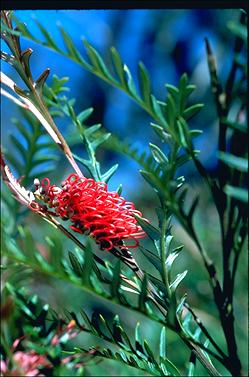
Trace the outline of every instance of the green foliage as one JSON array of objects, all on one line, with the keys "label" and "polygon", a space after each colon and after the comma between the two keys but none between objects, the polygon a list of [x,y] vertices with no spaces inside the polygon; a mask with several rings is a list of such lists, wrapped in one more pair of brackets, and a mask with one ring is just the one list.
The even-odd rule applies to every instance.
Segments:
[{"label": "green foliage", "polygon": [[[148,339],[143,339],[138,321],[132,336],[116,315],[110,319],[103,313],[94,312],[91,319],[83,309],[80,313],[84,324],[79,319],[79,313],[71,311],[69,315],[76,323],[78,330],[93,335],[100,344],[85,348],[79,346],[67,354],[75,356],[106,359],[115,361],[153,375],[180,375],[179,371],[169,359],[166,338],[166,326],[184,341],[190,352],[187,374],[193,376],[198,359],[210,375],[220,375],[212,361],[217,360],[233,375],[237,375],[241,368],[235,337],[233,303],[235,280],[239,257],[246,237],[247,217],[244,204],[248,199],[245,183],[248,167],[246,150],[244,141],[247,131],[245,124],[239,121],[240,113],[244,111],[246,94],[242,85],[238,115],[232,119],[229,114],[241,82],[235,79],[237,70],[241,71],[243,81],[246,77],[245,65],[238,57],[246,40],[245,15],[242,15],[240,24],[230,23],[229,27],[236,38],[234,57],[230,73],[224,85],[220,82],[216,69],[215,58],[208,39],[206,45],[211,82],[220,127],[218,145],[218,170],[215,177],[211,176],[200,161],[193,140],[203,131],[191,129],[191,120],[202,108],[203,104],[190,102],[189,97],[196,87],[190,83],[186,72],[180,77],[178,86],[166,84],[167,95],[165,101],[158,100],[152,93],[152,85],[147,70],[141,61],[138,66],[138,89],[130,71],[114,47],[110,49],[112,66],[108,66],[100,55],[88,41],[83,41],[88,58],[85,60],[67,32],[60,26],[58,27],[66,49],[60,49],[47,29],[37,20],[37,25],[43,37],[43,41],[39,40],[28,31],[27,27],[7,12],[3,12],[2,33],[13,55],[2,52],[1,59],[12,65],[28,88],[26,91],[14,85],[14,93],[34,107],[33,115],[25,109],[21,112],[25,121],[15,120],[15,124],[25,141],[24,146],[15,136],[11,136],[13,151],[4,153],[20,177],[24,175],[23,185],[30,184],[35,177],[44,176],[49,172],[43,169],[43,164],[49,162],[51,170],[55,168],[54,162],[57,158],[51,142],[39,142],[45,133],[37,119],[42,114],[42,124],[65,155],[76,172],[81,173],[76,161],[81,162],[95,181],[108,182],[118,168],[117,163],[103,173],[97,154],[99,148],[107,148],[125,155],[138,163],[141,175],[156,194],[159,204],[155,211],[158,220],[153,225],[138,215],[134,216],[149,238],[151,247],[139,246],[151,269],[141,269],[132,255],[128,251],[112,249],[111,254],[118,258],[113,264],[107,256],[103,256],[88,236],[83,236],[83,242],[67,230],[67,223],[60,223],[53,216],[53,212],[44,212],[42,217],[56,228],[56,236],[45,236],[45,253],[40,251],[38,244],[29,226],[25,225],[26,214],[22,212],[20,225],[15,229],[15,217],[17,213],[12,199],[4,192],[3,205],[6,211],[3,220],[4,230],[2,244],[4,259],[2,267],[9,281],[6,286],[6,290],[28,322],[24,330],[36,338],[27,347],[50,355],[55,371],[62,375],[68,373],[67,367],[58,367],[58,358],[61,362],[63,347],[46,348],[54,335],[59,323],[57,312],[48,318],[49,311],[47,304],[40,308],[36,295],[27,299],[27,294],[15,287],[15,273],[20,273],[20,283],[35,278],[34,272],[44,277],[50,282],[59,280],[77,288],[79,292],[89,294],[106,303],[148,318],[162,327],[158,349],[152,349]],[[152,117],[151,126],[159,141],[149,144],[148,152],[140,154],[128,141],[124,141],[105,131],[100,124],[86,125],[94,109],[89,108],[76,113],[74,106],[75,100],[65,96],[67,78],[54,76],[50,87],[45,83],[50,70],[44,71],[37,80],[33,80],[30,64],[31,48],[21,52],[19,39],[21,35],[41,44],[72,60],[107,83],[123,91]],[[210,284],[219,314],[219,321],[227,346],[227,352],[223,351],[187,302],[186,295],[181,292],[181,284],[188,271],[174,272],[172,267],[184,246],[175,246],[171,230],[171,219],[173,215],[194,243],[201,256],[209,277]],[[193,163],[209,188],[219,216],[221,233],[223,282],[219,277],[215,263],[210,258],[209,245],[205,245],[195,221],[201,195],[193,196],[178,169],[189,161]],[[54,119],[66,115],[75,127],[76,143],[83,142],[86,158],[73,154],[54,123]],[[72,367],[74,375],[83,375],[83,369],[78,370],[73,362]],[[67,246],[58,231],[62,232],[72,241]],[[11,352],[10,345],[4,346],[6,355]],[[12,28],[11,17],[16,22],[18,29]],[[192,198],[190,204],[186,206],[188,196]],[[102,340],[110,345],[102,347]],[[121,193],[121,185],[117,190]]]},{"label": "green foliage", "polygon": [[[4,152],[6,156],[16,171],[19,177],[23,176],[22,184],[24,185],[33,183],[34,178],[38,178],[43,177],[55,169],[55,163],[58,159],[58,157],[54,150],[54,144],[47,137],[46,132],[41,127],[39,121],[31,114],[25,110],[21,110],[22,116],[26,122],[21,121],[18,119],[13,119],[13,123],[17,128],[19,132],[18,136],[22,135],[24,141],[22,144],[15,135],[10,135],[11,142],[13,146],[13,150]],[[43,169],[44,164],[46,164],[46,168]],[[47,140],[44,141],[45,134]]]},{"label": "green foliage", "polygon": [[[160,349],[159,361],[156,353],[155,355],[149,346],[148,341],[142,339],[139,321],[136,326],[134,335],[135,343],[131,340],[122,326],[118,314],[113,318],[110,325],[101,314],[95,315],[90,320],[85,312],[80,312],[86,326],[88,327],[83,326],[84,330],[89,332],[96,336],[100,337],[105,340],[105,341],[118,347],[118,351],[107,348],[92,347],[88,350],[79,348],[85,352],[93,352],[94,357],[98,357],[110,359],[126,364],[135,368],[153,375],[166,376],[170,375],[175,376],[181,375],[172,362],[166,357],[165,350],[165,328],[163,327],[161,338],[159,343]],[[83,325],[79,322],[75,313],[71,313],[72,318],[76,320],[81,329]]]}]

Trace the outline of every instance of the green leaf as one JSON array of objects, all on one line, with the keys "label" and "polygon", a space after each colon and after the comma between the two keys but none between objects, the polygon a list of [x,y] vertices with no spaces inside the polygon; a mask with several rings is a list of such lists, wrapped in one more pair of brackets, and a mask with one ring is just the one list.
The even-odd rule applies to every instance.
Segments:
[{"label": "green leaf", "polygon": [[151,90],[151,86],[149,76],[147,71],[143,63],[141,62],[140,62],[138,67],[139,69],[139,80],[141,93],[145,102],[150,109],[151,105],[151,100],[150,96]]},{"label": "green leaf", "polygon": [[94,110],[91,106],[91,108],[86,109],[78,114],[77,116],[77,120],[78,119],[80,123],[84,123],[86,119],[88,119],[93,112]]},{"label": "green leaf", "polygon": [[93,257],[93,253],[91,249],[89,244],[87,243],[84,256],[85,258],[82,275],[82,278],[83,284],[90,285],[90,278],[93,266],[93,261],[94,263]]},{"label": "green leaf", "polygon": [[229,153],[221,152],[220,151],[218,155],[220,160],[221,160],[230,167],[233,168],[234,168],[242,172],[247,172],[248,170],[248,160],[245,158],[238,157]]},{"label": "green leaf", "polygon": [[155,359],[155,357],[147,341],[148,340],[144,340],[144,347],[148,355],[152,362],[154,362],[157,366],[157,363]]},{"label": "green leaf", "polygon": [[82,65],[84,68],[89,69],[89,64],[84,60],[82,56],[79,52],[75,47],[74,43],[71,38],[68,34],[59,23],[58,27],[65,45],[67,49],[69,56]]},{"label": "green leaf", "polygon": [[92,147],[94,150],[98,148],[97,147],[109,139],[111,135],[111,133],[106,133],[101,135],[97,138],[91,143]]},{"label": "green leaf", "polygon": [[166,330],[165,326],[163,326],[161,331],[160,338],[160,344],[159,355],[160,361],[164,360],[166,357]]},{"label": "green leaf", "polygon": [[179,89],[176,87],[170,84],[166,84],[165,87],[166,87],[168,91],[174,99],[177,99],[179,94]]},{"label": "green leaf", "polygon": [[155,189],[156,192],[158,192],[159,188],[156,180],[154,176],[155,175],[150,172],[144,171],[145,170],[140,170],[140,173],[143,177],[149,184],[151,186]]},{"label": "green leaf", "polygon": [[90,45],[86,39],[84,39],[83,42],[86,48],[88,56],[93,66],[99,74],[111,81],[115,81],[108,69],[103,60],[97,51]]},{"label": "green leaf", "polygon": [[243,188],[235,187],[230,185],[226,185],[224,189],[227,195],[239,200],[246,203],[248,202],[248,190]]},{"label": "green leaf", "polygon": [[192,130],[189,130],[189,132],[192,138],[195,137],[199,136],[199,135],[203,134],[203,131],[201,130],[196,129]]},{"label": "green leaf", "polygon": [[184,110],[182,115],[184,118],[184,119],[188,120],[198,113],[204,106],[203,104],[196,104],[194,105],[193,105],[189,107]]},{"label": "green leaf", "polygon": [[247,29],[246,25],[238,24],[237,23],[233,21],[229,21],[227,25],[231,32],[236,35],[236,36],[240,38],[245,42],[247,41]]},{"label": "green leaf", "polygon": [[140,245],[141,246],[139,246],[143,254],[156,269],[161,273],[162,273],[162,268],[161,261],[158,257],[158,256],[154,254],[147,249]]},{"label": "green leaf", "polygon": [[158,229],[152,225],[147,221],[142,218],[136,214],[134,214],[134,216],[139,224],[151,239],[152,240],[159,240],[160,238],[160,233],[159,229]]},{"label": "green leaf", "polygon": [[101,124],[97,124],[90,127],[87,127],[84,132],[84,134],[87,138],[94,133],[99,130],[102,126]]},{"label": "green leaf", "polygon": [[183,118],[180,118],[180,119],[176,121],[177,126],[181,143],[184,148],[188,148],[191,147],[191,140],[188,127],[187,124]]},{"label": "green leaf", "polygon": [[121,263],[120,258],[115,265],[113,272],[113,277],[110,289],[111,289],[112,298],[113,297],[115,298],[119,296],[119,289],[121,281],[120,275],[121,271]]},{"label": "green leaf", "polygon": [[[169,233],[166,237],[165,246],[165,255],[169,255],[170,253],[170,246],[172,242],[174,237],[170,234]],[[162,250],[161,252],[163,252]]]},{"label": "green leaf", "polygon": [[184,278],[186,275],[188,271],[186,270],[182,273],[177,274],[176,278],[175,279],[170,285],[171,290],[175,291],[176,290],[178,286]]},{"label": "green leaf", "polygon": [[69,259],[71,264],[74,271],[78,277],[81,277],[83,272],[82,267],[77,258],[73,253],[69,251]]},{"label": "green leaf", "polygon": [[117,73],[119,78],[122,85],[122,86],[126,87],[126,77],[124,71],[124,65],[120,56],[116,49],[113,47],[111,47],[110,52],[111,50],[111,55],[114,67],[115,67]]},{"label": "green leaf", "polygon": [[160,164],[168,164],[168,159],[159,147],[154,144],[150,143],[149,145],[153,156],[156,162]]},{"label": "green leaf", "polygon": [[117,170],[119,165],[117,164],[116,164],[113,166],[106,172],[101,176],[101,180],[104,182],[108,183],[108,182],[110,179],[114,174]]},{"label": "green leaf", "polygon": [[189,84],[191,85],[187,85],[185,89],[186,93],[187,97],[188,96],[197,88],[195,87],[197,86],[193,85]]},{"label": "green leaf", "polygon": [[56,50],[58,50],[58,48],[55,42],[54,41],[53,37],[51,35],[42,25],[36,18],[35,21],[39,29],[43,35],[46,41],[46,44],[50,47]]},{"label": "green leaf", "polygon": [[11,140],[12,142],[18,150],[23,158],[23,161],[26,161],[27,150],[24,147],[18,140],[14,135],[10,135]]},{"label": "green leaf", "polygon": [[141,291],[139,297],[139,309],[140,311],[145,313],[146,311],[146,306],[145,304],[147,300],[147,295],[148,281],[147,274],[144,274],[143,281],[142,279],[141,286]]},{"label": "green leaf", "polygon": [[144,354],[143,346],[143,342],[141,334],[140,325],[140,324],[138,321],[135,329],[135,344],[136,350],[140,357],[141,356]]},{"label": "green leaf", "polygon": [[133,79],[129,69],[127,65],[125,64],[123,68],[123,69],[126,74],[127,79],[126,80],[126,86],[129,92],[132,97],[139,101],[140,99],[137,93],[136,87]]},{"label": "green leaf", "polygon": [[170,128],[173,129],[174,129],[176,114],[177,113],[176,106],[173,96],[170,93],[167,98],[167,120]]},{"label": "green leaf", "polygon": [[232,122],[225,118],[226,119],[222,119],[222,124],[224,124],[233,129],[244,133],[247,133],[248,127],[247,129],[247,125],[245,122],[244,124],[236,122]]},{"label": "green leaf", "polygon": [[181,250],[182,250],[184,246],[180,246],[177,248],[169,254],[166,260],[166,266],[168,271],[170,271],[171,268],[173,263],[178,256]]},{"label": "green leaf", "polygon": [[166,121],[164,117],[159,103],[155,96],[152,93],[151,96],[152,106],[155,114],[157,118],[159,118],[160,121],[165,128],[168,126]]},{"label": "green leaf", "polygon": [[81,308],[80,313],[85,323],[92,332],[95,335],[99,334],[98,333],[92,323],[87,315],[84,310],[82,310]]},{"label": "green leaf", "polygon": [[184,294],[184,295],[181,299],[178,305],[177,304],[176,313],[179,317],[181,313],[184,305],[186,301],[187,295],[188,294]]}]

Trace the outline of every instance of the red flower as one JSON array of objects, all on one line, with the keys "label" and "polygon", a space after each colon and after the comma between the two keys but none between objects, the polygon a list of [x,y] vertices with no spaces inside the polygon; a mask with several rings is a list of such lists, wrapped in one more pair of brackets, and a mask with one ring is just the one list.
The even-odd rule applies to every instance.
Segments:
[{"label": "red flower", "polygon": [[51,184],[48,178],[42,179],[42,189],[41,193],[45,202],[51,207],[55,208],[55,214],[65,220],[69,219],[73,224],[69,227],[76,232],[90,234],[96,241],[100,245],[101,249],[110,250],[114,247],[125,247],[122,241],[128,239],[132,239],[134,243],[128,246],[130,248],[136,248],[139,244],[138,239],[146,236],[133,215],[136,214],[142,216],[140,212],[136,210],[133,202],[128,202],[116,192],[109,192],[105,183],[101,182],[97,182],[92,179],[80,177],[76,174],[71,174],[62,184],[62,189]]}]

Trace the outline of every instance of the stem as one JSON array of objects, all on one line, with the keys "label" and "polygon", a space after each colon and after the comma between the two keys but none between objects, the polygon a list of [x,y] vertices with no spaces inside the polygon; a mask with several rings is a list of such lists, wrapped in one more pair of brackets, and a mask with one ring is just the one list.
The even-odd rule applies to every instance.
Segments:
[{"label": "stem", "polygon": [[194,319],[197,324],[201,329],[202,331],[209,340],[210,342],[223,358],[224,359],[228,358],[227,357],[226,355],[217,344],[207,330],[201,321],[197,316],[191,307],[190,307],[186,302],[184,306],[186,307],[186,308],[192,315]]},{"label": "stem", "polygon": [[162,278],[166,289],[167,295],[170,301],[171,295],[171,291],[169,285],[169,279],[168,272],[166,266],[166,257],[167,259],[166,250],[166,244],[165,239],[167,228],[167,218],[164,216],[161,227],[160,247],[161,255],[161,263],[163,272],[162,274]]},{"label": "stem", "polygon": [[[241,51],[243,47],[243,40],[239,37],[237,36],[235,40],[234,47],[234,57],[231,69],[226,83],[225,89],[226,95],[227,93],[226,100],[226,105],[228,109],[230,105],[232,100],[232,94],[236,75],[237,71],[240,66],[235,58]],[[241,13],[239,22],[243,25],[246,25],[246,13],[242,12]]]}]

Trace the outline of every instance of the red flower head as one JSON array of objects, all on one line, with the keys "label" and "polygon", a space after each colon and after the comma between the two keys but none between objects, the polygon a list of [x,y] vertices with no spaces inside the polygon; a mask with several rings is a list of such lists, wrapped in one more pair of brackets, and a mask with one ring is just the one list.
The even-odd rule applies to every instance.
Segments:
[{"label": "red flower head", "polygon": [[55,214],[65,220],[69,219],[73,224],[69,227],[76,232],[90,234],[96,241],[100,245],[101,249],[110,250],[114,247],[120,247],[124,248],[123,240],[132,239],[133,243],[127,247],[132,248],[136,248],[139,244],[138,239],[146,236],[133,215],[136,214],[143,216],[140,212],[136,210],[133,202],[128,202],[116,192],[109,192],[105,183],[96,181],[85,177],[80,177],[76,174],[71,174],[66,180],[62,182],[62,189],[51,184],[48,178],[43,179],[41,184],[42,188],[42,193],[44,201],[48,203],[49,207],[55,208]]}]

